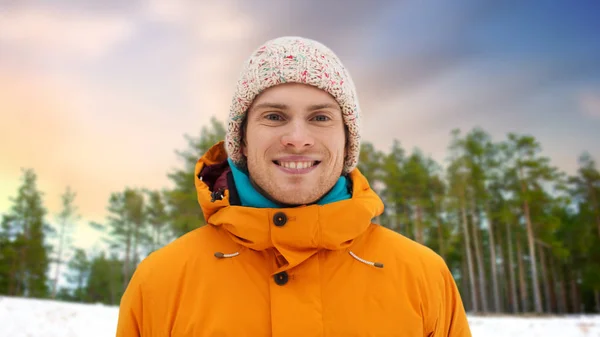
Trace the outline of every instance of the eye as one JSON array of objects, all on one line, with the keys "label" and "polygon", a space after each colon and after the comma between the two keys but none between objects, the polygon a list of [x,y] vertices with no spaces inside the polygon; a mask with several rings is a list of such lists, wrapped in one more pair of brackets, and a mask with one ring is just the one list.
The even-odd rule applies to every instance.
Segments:
[{"label": "eye", "polygon": [[270,113],[270,114],[265,115],[265,117],[267,120],[274,121],[279,121],[283,119],[279,114],[274,113]]},{"label": "eye", "polygon": [[313,118],[317,121],[329,121],[330,119],[330,117],[326,115],[318,115]]}]

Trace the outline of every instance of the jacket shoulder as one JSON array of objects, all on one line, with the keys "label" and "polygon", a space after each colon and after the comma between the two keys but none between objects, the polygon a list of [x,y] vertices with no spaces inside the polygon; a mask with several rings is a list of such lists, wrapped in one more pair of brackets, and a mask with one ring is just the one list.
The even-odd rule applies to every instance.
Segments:
[{"label": "jacket shoulder", "polygon": [[[377,257],[384,264],[384,268],[389,268],[389,274],[397,283],[399,287],[408,287],[411,294],[416,297],[421,304],[427,331],[433,331],[436,326],[441,330],[446,329],[443,335],[448,336],[468,336],[463,333],[467,325],[461,298],[451,273],[444,259],[432,249],[388,228],[374,224],[371,229],[365,245],[375,250],[368,253]],[[462,331],[461,333],[445,333],[451,330]],[[444,326],[454,322],[455,327]]]},{"label": "jacket shoulder", "polygon": [[447,268],[445,261],[437,252],[430,248],[386,227],[376,224],[372,224],[366,244],[371,247],[376,247],[379,255],[384,256],[386,260],[393,261],[398,267],[405,268],[415,273],[421,272],[427,274],[436,273],[434,274],[444,273]]}]

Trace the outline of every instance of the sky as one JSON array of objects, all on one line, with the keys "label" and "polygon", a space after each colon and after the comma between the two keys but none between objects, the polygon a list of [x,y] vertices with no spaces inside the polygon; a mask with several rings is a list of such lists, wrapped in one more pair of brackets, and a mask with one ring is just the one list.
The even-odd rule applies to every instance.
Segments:
[{"label": "sky", "polygon": [[213,116],[224,122],[241,64],[262,42],[279,36],[294,35],[316,39],[333,49],[349,70],[356,84],[363,115],[363,138],[386,152],[395,138],[409,151],[416,147],[442,164],[446,158],[451,129],[483,128],[497,141],[504,139],[509,131],[536,136],[553,165],[572,175],[577,170],[577,158],[584,150],[600,161],[600,29],[600,4],[596,1],[518,1],[486,2],[473,0],[443,1],[288,1],[193,1],[189,0],[147,1],[18,1],[0,0],[0,213],[7,211],[20,183],[21,168],[35,169],[51,222],[60,210],[60,196],[68,185],[77,193],[76,203],[81,217],[76,234],[76,246],[91,246],[99,237],[86,223],[105,220],[109,194],[131,186],[158,189],[171,186],[167,173],[182,165],[175,152],[186,148],[185,134],[196,136]]}]

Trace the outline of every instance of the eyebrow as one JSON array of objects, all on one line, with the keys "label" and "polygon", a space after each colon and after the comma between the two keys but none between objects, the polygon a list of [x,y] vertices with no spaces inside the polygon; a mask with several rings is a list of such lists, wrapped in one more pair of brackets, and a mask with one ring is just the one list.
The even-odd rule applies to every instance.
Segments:
[{"label": "eyebrow", "polygon": [[[276,103],[264,102],[266,103],[262,103],[255,105],[252,109],[276,108],[275,109],[285,110],[289,109],[289,106],[285,104],[280,103]],[[323,109],[331,109],[340,110],[340,107],[334,104],[330,103],[323,103],[319,104],[315,104],[308,106],[306,110],[311,111],[313,111]]]}]

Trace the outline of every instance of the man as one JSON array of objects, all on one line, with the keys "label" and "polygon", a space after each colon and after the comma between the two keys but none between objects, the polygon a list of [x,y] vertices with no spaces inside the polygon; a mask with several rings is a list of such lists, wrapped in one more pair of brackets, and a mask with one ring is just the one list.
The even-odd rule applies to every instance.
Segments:
[{"label": "man", "polygon": [[335,54],[321,43],[299,37],[281,37],[267,42],[253,53],[243,68],[231,105],[226,140],[215,145],[197,162],[195,182],[198,197],[207,225],[192,231],[152,254],[139,265],[122,299],[116,336],[471,336],[459,293],[444,261],[431,250],[370,221],[383,212],[383,203],[356,167],[360,151],[359,108],[356,91],[349,74]]}]

